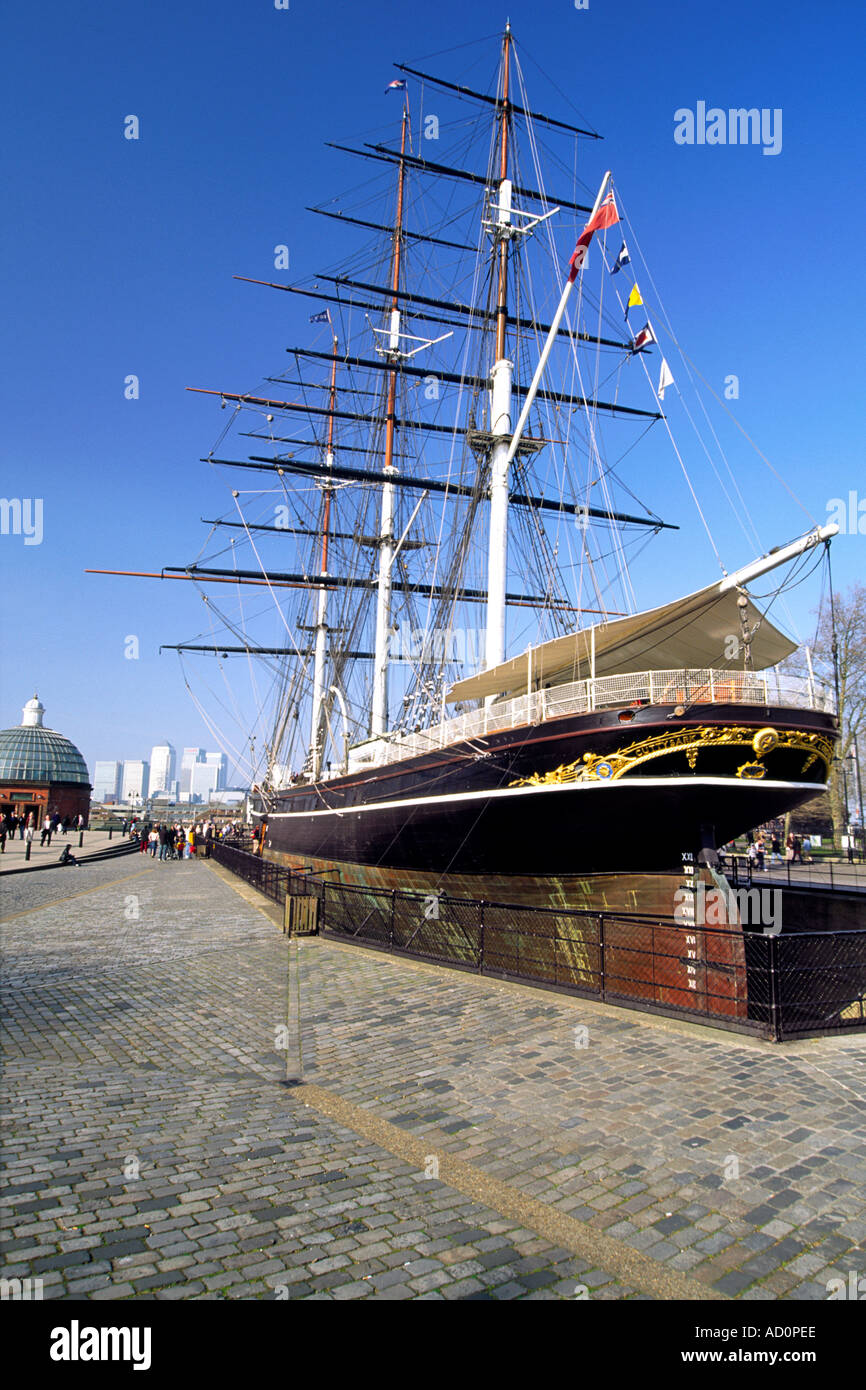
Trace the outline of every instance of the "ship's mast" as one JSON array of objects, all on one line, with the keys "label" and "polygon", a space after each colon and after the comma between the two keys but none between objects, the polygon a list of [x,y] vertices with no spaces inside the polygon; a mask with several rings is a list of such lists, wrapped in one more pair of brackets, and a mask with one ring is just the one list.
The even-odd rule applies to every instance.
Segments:
[{"label": "ship's mast", "polygon": [[508,251],[510,236],[512,185],[508,175],[509,99],[511,31],[507,24],[503,44],[503,86],[500,119],[500,161],[495,242],[498,254],[498,285],[495,360],[492,368],[491,411],[491,433],[494,438],[491,454],[488,572],[488,594],[485,657],[486,668],[500,664],[505,658],[505,639],[508,502],[508,452],[511,430],[511,408],[513,363],[505,357],[508,278]]},{"label": "ship's mast", "polygon": [[400,155],[397,185],[397,207],[393,239],[388,357],[391,363],[388,375],[385,445],[379,543],[379,557],[371,731],[374,737],[386,733],[388,725],[388,678],[392,577],[395,538],[394,531],[395,489],[391,479],[397,471],[393,464],[396,409],[397,365],[400,349],[401,314],[399,307],[399,283],[401,262],[406,143],[408,122],[408,102],[404,102],[402,119]]},{"label": "ship's mast", "polygon": [[[323,586],[319,589],[316,626],[310,744],[310,761],[311,777],[314,781],[320,775],[322,758],[321,722],[324,687],[327,638],[327,608],[328,590]],[[327,443],[325,457],[325,468],[332,470],[334,461],[333,442],[338,339],[334,334],[329,397],[330,414],[328,421]],[[322,539],[320,573],[323,577],[327,575],[331,504],[333,489],[332,482],[328,478],[322,485],[323,497]]]}]

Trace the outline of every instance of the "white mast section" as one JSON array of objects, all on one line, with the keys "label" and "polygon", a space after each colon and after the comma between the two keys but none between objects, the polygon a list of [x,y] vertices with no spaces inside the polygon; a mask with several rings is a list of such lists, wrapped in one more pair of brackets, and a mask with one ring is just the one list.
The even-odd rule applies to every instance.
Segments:
[{"label": "white mast section", "polygon": [[316,779],[320,775],[322,757],[321,736],[321,721],[326,653],[327,629],[327,589],[321,588],[318,594],[318,605],[315,642],[310,742],[311,758],[311,778]]},{"label": "white mast section", "polygon": [[[395,488],[390,479],[398,470],[392,465],[386,465],[381,502],[377,601],[371,732],[373,737],[385,735],[388,725],[388,670],[390,650],[390,627],[392,584],[392,569],[395,552],[394,520]],[[400,318],[399,310],[393,310],[391,317],[390,351],[399,352]]]},{"label": "white mast section", "polygon": [[394,536],[395,488],[391,480],[397,471],[393,464],[397,375],[397,366],[400,360],[401,316],[398,304],[403,226],[403,211],[405,168],[404,160],[408,126],[408,94],[403,108],[391,274],[391,305],[388,348],[385,354],[390,363],[385,428],[385,455],[380,517],[378,581],[371,720],[371,733],[373,737],[385,736],[388,728],[388,667],[389,663],[392,585],[392,569],[395,553]]},{"label": "white mast section", "polygon": [[[487,616],[485,650],[485,664],[487,668],[498,664],[505,658],[506,586],[508,526],[508,453],[511,428],[511,408],[513,363],[504,357],[496,361],[492,369],[491,410],[491,433],[495,438],[491,456]],[[510,180],[504,180],[499,189],[499,226],[509,225],[512,186]]]},{"label": "white mast section", "polygon": [[[558,332],[576,277],[570,275],[564,287],[560,301],[553,319],[522,409],[510,443],[505,461],[506,469],[514,458],[544,371]],[[611,176],[610,170],[604,174],[589,220],[590,224],[599,209]]]}]

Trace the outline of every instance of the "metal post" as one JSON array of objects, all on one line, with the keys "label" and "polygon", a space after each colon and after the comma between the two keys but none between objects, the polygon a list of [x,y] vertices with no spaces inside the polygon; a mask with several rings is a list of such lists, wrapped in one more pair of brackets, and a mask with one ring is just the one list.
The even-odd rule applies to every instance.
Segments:
[{"label": "metal post", "polygon": [[605,923],[604,914],[600,914],[598,919],[600,980],[599,984],[601,1000],[604,1000],[606,996],[606,976],[605,953],[605,936],[604,927]]},{"label": "metal post", "polygon": [[31,856],[32,841],[27,839],[25,847],[25,862],[29,861]]},{"label": "metal post", "polygon": [[777,961],[777,936],[768,936],[764,938],[768,944],[768,968],[772,1038],[777,1042],[782,1040],[781,1015]]},{"label": "metal post", "polygon": [[479,900],[479,937],[478,960],[478,972],[483,974],[484,968],[485,928],[485,900]]},{"label": "metal post", "polygon": [[79,848],[83,847],[83,837],[84,833],[82,829],[79,833],[79,837],[78,846]]},{"label": "metal post", "polygon": [[390,920],[389,927],[389,950],[393,950],[394,944],[394,927],[396,907],[396,900],[397,890],[392,888],[391,893]]}]

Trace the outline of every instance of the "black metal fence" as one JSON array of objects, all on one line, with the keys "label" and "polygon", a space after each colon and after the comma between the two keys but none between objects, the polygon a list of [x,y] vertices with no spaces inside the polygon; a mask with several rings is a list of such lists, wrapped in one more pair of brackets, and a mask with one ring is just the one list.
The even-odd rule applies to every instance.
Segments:
[{"label": "black metal fence", "polygon": [[290,870],[223,841],[213,848],[216,860],[279,904],[292,894],[317,898],[319,930],[332,938],[461,969],[537,985],[637,1009],[677,1016],[777,1040],[866,1027],[866,931],[814,932],[772,935],[756,931],[687,925],[672,918],[603,911],[550,909],[347,885],[302,871]]}]

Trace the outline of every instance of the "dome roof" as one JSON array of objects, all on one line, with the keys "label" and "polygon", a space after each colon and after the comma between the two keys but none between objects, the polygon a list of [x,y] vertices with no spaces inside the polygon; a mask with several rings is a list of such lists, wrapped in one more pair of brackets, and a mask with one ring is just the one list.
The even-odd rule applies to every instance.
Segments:
[{"label": "dome roof", "polygon": [[90,785],[89,773],[83,756],[71,741],[61,734],[41,726],[43,708],[35,695],[24,708],[24,721],[22,725],[0,731],[0,782],[61,782]]}]

